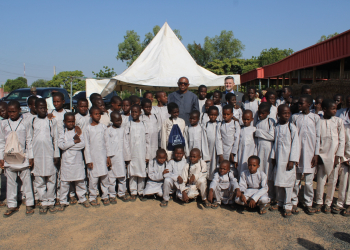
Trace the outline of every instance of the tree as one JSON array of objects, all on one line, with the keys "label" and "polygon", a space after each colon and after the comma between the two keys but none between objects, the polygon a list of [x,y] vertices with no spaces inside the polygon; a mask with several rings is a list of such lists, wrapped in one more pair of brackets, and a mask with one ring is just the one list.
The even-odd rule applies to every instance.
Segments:
[{"label": "tree", "polygon": [[198,64],[204,66],[208,63],[214,60],[222,60],[226,59],[240,58],[245,47],[240,40],[236,39],[232,31],[222,30],[219,36],[211,37],[205,37],[204,45],[203,47],[195,42],[187,46],[189,52],[197,63]]},{"label": "tree", "polygon": [[290,55],[295,52],[291,49],[287,49],[281,50],[277,48],[270,48],[269,50],[265,49],[261,51],[260,55],[258,58],[260,67],[276,62]]},{"label": "tree", "polygon": [[101,78],[110,78],[117,75],[113,68],[110,69],[108,66],[103,66],[104,72],[102,69],[97,73],[96,74],[93,70],[92,72],[96,77]]},{"label": "tree", "polygon": [[317,42],[318,43],[322,42],[339,34],[340,33],[335,32],[334,34],[331,34],[327,36],[323,35],[321,37]]},{"label": "tree", "polygon": [[34,81],[31,86],[38,87],[47,87],[47,83],[48,81],[43,79],[39,79],[35,81]]},{"label": "tree", "polygon": [[[63,71],[54,76],[53,76],[52,80],[51,80],[47,82],[47,86],[54,87],[59,87],[63,86],[70,94],[70,87],[71,77],[84,77],[83,72],[81,71],[75,70],[77,71]],[[77,91],[81,91],[85,90],[85,80],[74,78],[73,79],[73,93]]]},{"label": "tree", "polygon": [[218,75],[244,74],[249,71],[259,67],[259,63],[257,59],[253,57],[250,59],[241,59],[235,58],[231,59],[225,58],[224,60],[220,60],[216,59],[206,65],[206,69],[207,69],[214,73]]},{"label": "tree", "polygon": [[6,83],[4,85],[4,91],[6,92],[10,92],[17,89],[22,88],[24,88],[28,87],[27,83],[27,79],[23,77],[18,77],[18,78],[11,80],[13,79],[7,79]]}]

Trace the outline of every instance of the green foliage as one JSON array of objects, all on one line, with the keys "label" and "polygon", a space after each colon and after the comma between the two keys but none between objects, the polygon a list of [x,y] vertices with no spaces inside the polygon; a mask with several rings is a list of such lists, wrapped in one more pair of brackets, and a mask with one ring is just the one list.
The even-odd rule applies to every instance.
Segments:
[{"label": "green foliage", "polygon": [[18,78],[11,80],[13,79],[7,79],[6,83],[4,85],[4,91],[6,92],[10,92],[19,88],[24,88],[28,87],[27,83],[27,79],[23,77],[18,77]]},{"label": "green foliage", "polygon": [[35,81],[34,81],[31,86],[38,87],[48,87],[47,82],[49,82],[43,79],[39,79]]},{"label": "green foliage", "polygon": [[195,42],[192,44],[188,44],[187,48],[189,52],[197,63],[202,66],[206,66],[206,64],[212,61],[217,60],[231,59],[236,58],[240,58],[245,47],[240,40],[236,39],[232,31],[222,30],[219,36],[216,36],[212,38],[208,37],[209,36],[205,37],[204,45],[203,47]]},{"label": "green foliage", "polygon": [[96,77],[101,78],[110,78],[117,75],[113,68],[110,69],[108,66],[103,66],[104,72],[102,69],[97,73],[96,74],[93,70],[92,72]]},{"label": "green foliage", "polygon": [[339,34],[340,33],[335,32],[334,34],[331,34],[327,36],[323,35],[321,37],[317,42],[318,43],[322,42]]},{"label": "green foliage", "polygon": [[261,51],[259,58],[258,56],[259,63],[259,67],[265,66],[266,65],[271,64],[280,60],[290,55],[295,52],[291,49],[287,49],[281,50],[277,48],[270,48],[269,50],[265,49]]},{"label": "green foliage", "polygon": [[205,68],[218,75],[242,74],[247,72],[256,68],[258,68],[259,63],[257,59],[253,57],[252,59],[239,59],[237,58],[220,60],[216,59],[211,62],[208,63]]},{"label": "green foliage", "polygon": [[[84,77],[83,72],[81,71],[75,70],[77,71],[63,71],[56,75],[51,80],[47,82],[47,86],[54,87],[59,87],[63,86],[70,94],[70,86],[71,78],[69,77]],[[73,94],[77,91],[84,91],[85,89],[85,80],[78,79],[72,78],[73,84]]]}]

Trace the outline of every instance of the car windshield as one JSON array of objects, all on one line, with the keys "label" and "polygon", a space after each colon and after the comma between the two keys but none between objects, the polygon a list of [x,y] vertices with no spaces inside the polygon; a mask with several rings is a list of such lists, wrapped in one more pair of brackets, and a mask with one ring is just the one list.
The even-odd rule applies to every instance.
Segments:
[{"label": "car windshield", "polygon": [[82,98],[86,98],[86,92],[84,91],[82,91],[77,94],[73,96],[73,99],[78,100]]},{"label": "car windshield", "polygon": [[13,100],[22,101],[26,101],[27,97],[31,95],[30,90],[17,90],[19,91],[14,91],[9,94],[6,98],[7,101]]},{"label": "car windshield", "polygon": [[[45,90],[40,90],[38,94],[44,98],[47,98],[52,97],[52,89],[43,89]],[[69,99],[69,97],[67,93],[66,91],[65,93],[65,91],[61,89],[56,89],[60,92],[64,94],[65,99]],[[56,90],[55,88],[54,90]]]}]

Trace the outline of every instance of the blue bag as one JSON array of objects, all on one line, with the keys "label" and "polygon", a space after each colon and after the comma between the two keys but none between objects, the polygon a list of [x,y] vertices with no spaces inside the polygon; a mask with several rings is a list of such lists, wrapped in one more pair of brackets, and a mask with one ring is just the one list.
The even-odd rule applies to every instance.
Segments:
[{"label": "blue bag", "polygon": [[185,148],[185,140],[179,127],[177,124],[174,124],[170,133],[167,148],[167,150],[172,151],[174,150],[174,146],[177,145],[182,144]]}]

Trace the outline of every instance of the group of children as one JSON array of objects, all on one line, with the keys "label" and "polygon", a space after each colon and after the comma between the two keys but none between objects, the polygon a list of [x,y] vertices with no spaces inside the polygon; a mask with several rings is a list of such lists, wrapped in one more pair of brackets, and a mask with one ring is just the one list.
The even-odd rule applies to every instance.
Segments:
[{"label": "group of children", "polygon": [[[255,100],[256,92],[254,88],[248,88],[247,99],[240,108],[236,104],[236,97],[234,93],[225,94],[226,103],[221,103],[223,92],[215,91],[211,99],[207,99],[207,88],[202,84],[198,89],[199,109],[191,112],[188,125],[179,117],[179,106],[175,103],[168,103],[166,92],[159,91],[155,95],[158,105],[152,106],[153,94],[146,91],[141,102],[137,95],[124,99],[114,96],[111,101],[112,109],[106,110],[102,97],[95,93],[90,96],[91,108],[87,99],[78,100],[76,114],[63,109],[64,97],[59,91],[53,94],[54,110],[47,110],[45,99],[32,96],[27,99],[30,112],[21,115],[19,102],[0,103],[0,114],[3,119],[0,124],[0,167],[5,170],[7,181],[7,210],[3,216],[9,216],[18,211],[17,199],[18,183],[22,184],[20,190],[26,204],[26,215],[34,214],[34,206],[40,206],[39,213],[63,211],[68,205],[81,204],[86,208],[100,206],[97,198],[99,194],[103,205],[116,204],[118,198],[124,202],[135,201],[138,197],[142,202],[153,196],[162,197],[160,207],[167,207],[170,199],[178,199],[186,203],[201,195],[204,207],[215,209],[222,204],[246,206],[252,208],[259,207],[259,214],[282,209],[285,218],[298,213],[298,198],[301,181],[305,180],[303,205],[307,214],[313,214],[322,211],[350,215],[349,173],[350,129],[349,108],[337,109],[343,100],[324,100],[320,97],[313,100],[309,87],[303,87],[303,93],[296,102],[292,98],[291,88],[287,86],[282,89],[282,98],[277,100],[275,92],[266,92],[266,103]],[[337,203],[331,207],[338,177],[340,181]],[[317,173],[316,201],[314,205],[313,181]],[[323,199],[324,187],[328,179],[326,202]],[[350,108],[350,96],[345,101]],[[291,111],[296,104],[298,112]]]}]

